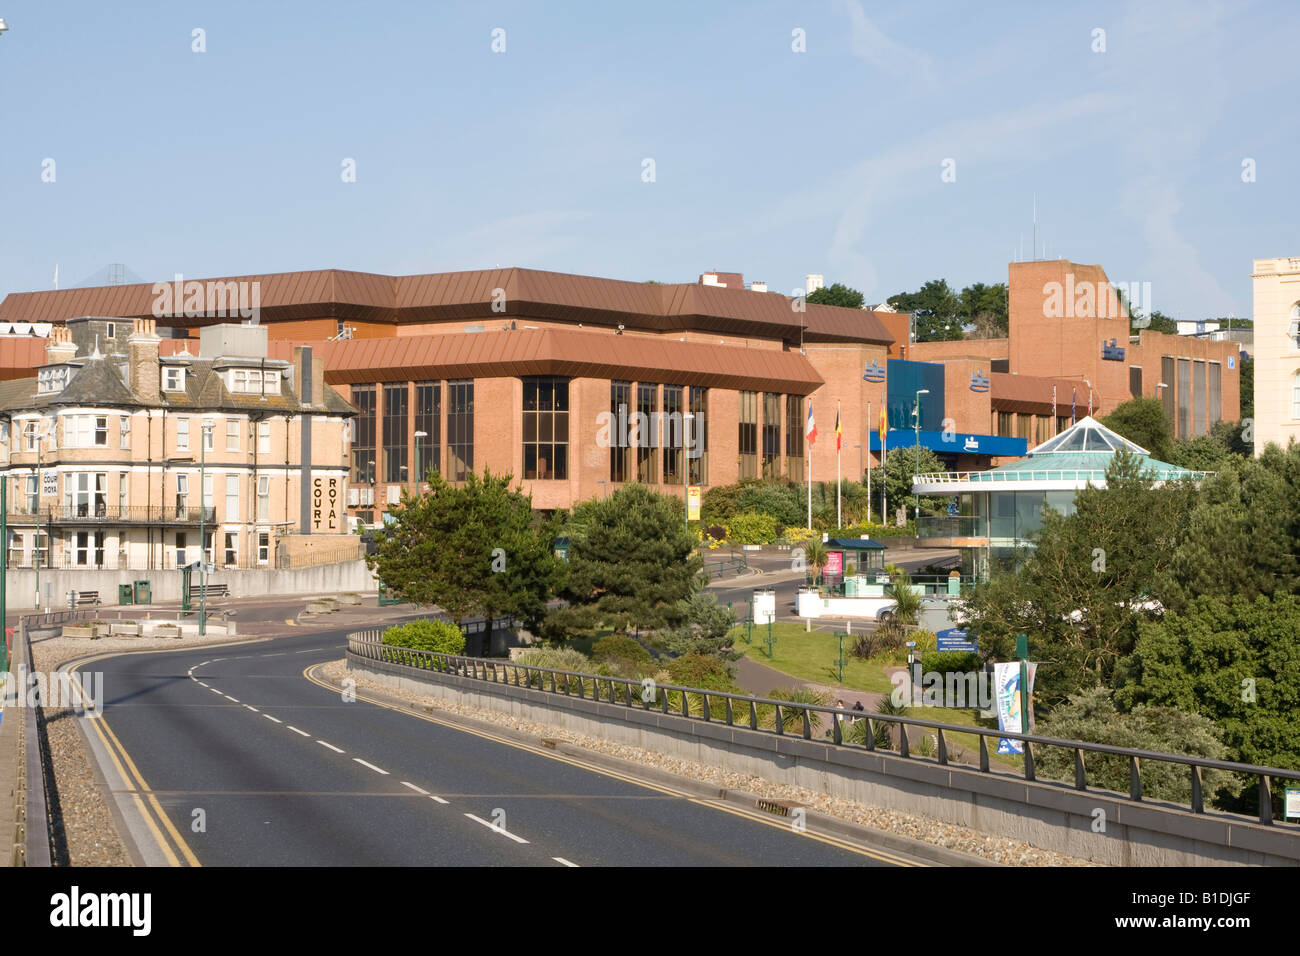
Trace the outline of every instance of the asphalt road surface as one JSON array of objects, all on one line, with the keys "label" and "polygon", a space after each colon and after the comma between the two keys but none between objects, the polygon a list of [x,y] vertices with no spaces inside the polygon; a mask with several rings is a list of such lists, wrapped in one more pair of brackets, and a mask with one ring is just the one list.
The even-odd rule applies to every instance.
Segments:
[{"label": "asphalt road surface", "polygon": [[550,865],[781,865],[902,865],[915,862],[897,854],[794,830],[788,821],[706,801],[613,774],[362,700],[349,701],[302,676],[308,666],[343,656],[345,635],[336,632],[287,637],[254,644],[101,658],[81,665],[81,673],[103,673],[102,717],[81,719],[143,862],[160,865]]}]

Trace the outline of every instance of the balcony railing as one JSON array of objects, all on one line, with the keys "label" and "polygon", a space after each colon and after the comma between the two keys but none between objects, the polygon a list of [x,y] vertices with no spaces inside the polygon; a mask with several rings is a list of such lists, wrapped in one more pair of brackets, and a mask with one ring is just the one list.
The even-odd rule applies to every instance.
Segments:
[{"label": "balcony railing", "polygon": [[916,521],[917,538],[983,538],[988,536],[988,523],[986,518],[977,516],[923,516]]},{"label": "balcony railing", "polygon": [[197,525],[202,521],[210,524],[215,521],[216,509],[212,506],[201,508],[197,505],[179,504],[156,504],[149,506],[121,506],[98,502],[48,506],[36,512],[26,510],[9,512],[7,520],[10,525],[57,524],[132,524]]}]

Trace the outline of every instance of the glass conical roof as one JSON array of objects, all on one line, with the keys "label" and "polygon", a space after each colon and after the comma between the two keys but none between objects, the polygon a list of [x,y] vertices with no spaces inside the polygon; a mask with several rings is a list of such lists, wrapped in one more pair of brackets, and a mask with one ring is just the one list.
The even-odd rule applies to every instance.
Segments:
[{"label": "glass conical roof", "polygon": [[1081,420],[1063,432],[1027,452],[1029,456],[1057,453],[1097,452],[1114,453],[1124,448],[1135,454],[1150,455],[1147,450],[1124,438],[1089,416]]}]

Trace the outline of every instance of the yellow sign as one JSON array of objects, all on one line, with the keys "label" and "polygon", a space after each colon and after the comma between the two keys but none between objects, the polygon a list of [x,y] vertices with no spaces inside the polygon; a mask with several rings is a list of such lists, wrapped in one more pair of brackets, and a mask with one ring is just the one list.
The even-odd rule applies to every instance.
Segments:
[{"label": "yellow sign", "polygon": [[314,477],[312,484],[312,532],[338,532],[340,524],[340,491],[342,478],[337,477]]},{"label": "yellow sign", "polygon": [[687,508],[688,520],[700,520],[701,493],[701,486],[689,486],[687,490]]}]

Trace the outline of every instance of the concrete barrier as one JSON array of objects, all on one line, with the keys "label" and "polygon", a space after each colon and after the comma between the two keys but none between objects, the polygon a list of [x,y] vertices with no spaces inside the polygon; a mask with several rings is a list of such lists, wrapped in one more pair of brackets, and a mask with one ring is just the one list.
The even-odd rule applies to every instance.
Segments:
[{"label": "concrete barrier", "polygon": [[[367,592],[377,589],[377,580],[362,560],[294,569],[244,569],[220,570],[206,576],[207,584],[227,584],[230,598],[247,598],[291,594],[337,594],[344,591]],[[53,609],[68,608],[68,591],[97,591],[104,606],[116,605],[119,585],[142,580],[150,580],[152,601],[157,602],[179,602],[182,597],[182,571],[174,569],[135,570],[40,569],[40,581],[43,597]],[[32,568],[9,569],[7,599],[10,610],[31,609],[35,607],[36,573]],[[199,582],[197,574],[191,579],[196,589]],[[197,607],[197,592],[193,598]]]},{"label": "concrete barrier", "polygon": [[935,819],[1084,859],[1122,866],[1300,865],[1300,829],[1291,825],[1267,826],[1233,814],[1200,814],[1154,802],[1134,802],[1121,795],[989,772],[921,758],[850,748],[658,712],[436,672],[419,672],[402,665],[364,659],[348,653],[349,669],[389,686],[494,711],[690,761],[867,804]]}]

